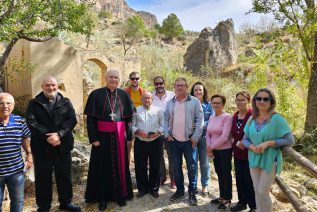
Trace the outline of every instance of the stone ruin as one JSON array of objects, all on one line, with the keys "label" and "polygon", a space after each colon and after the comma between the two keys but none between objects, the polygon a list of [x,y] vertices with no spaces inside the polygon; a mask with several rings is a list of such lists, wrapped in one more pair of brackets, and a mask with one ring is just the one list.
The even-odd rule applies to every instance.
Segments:
[{"label": "stone ruin", "polygon": [[232,19],[228,19],[225,21],[221,21],[214,30],[210,27],[205,27],[201,32],[199,36],[187,49],[187,51],[184,56],[184,66],[185,70],[190,70],[193,74],[200,75],[205,75],[209,73],[203,73],[202,67],[211,67],[214,72],[218,73],[226,67],[233,64],[237,63],[238,52],[234,29],[234,24]]}]

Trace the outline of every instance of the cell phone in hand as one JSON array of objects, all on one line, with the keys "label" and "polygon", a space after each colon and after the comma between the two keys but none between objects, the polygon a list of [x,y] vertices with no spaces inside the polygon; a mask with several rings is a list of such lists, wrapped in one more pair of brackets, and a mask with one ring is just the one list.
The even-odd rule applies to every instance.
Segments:
[{"label": "cell phone in hand", "polygon": [[152,135],[156,133],[154,132],[148,132],[148,135]]}]

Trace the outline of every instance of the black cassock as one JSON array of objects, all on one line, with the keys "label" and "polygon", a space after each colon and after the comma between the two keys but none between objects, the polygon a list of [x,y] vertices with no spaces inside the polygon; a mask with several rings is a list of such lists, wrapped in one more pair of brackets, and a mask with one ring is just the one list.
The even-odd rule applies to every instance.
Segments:
[{"label": "black cassock", "polygon": [[[86,202],[105,201],[119,201],[131,199],[133,196],[131,177],[128,165],[127,148],[127,140],[132,140],[132,136],[131,125],[134,108],[129,95],[123,89],[117,89],[111,92],[112,91],[105,87],[93,91],[89,96],[84,112],[87,116],[87,126],[89,142],[100,141],[100,146],[92,146],[89,167],[85,196]],[[109,132],[109,128],[119,125],[126,129],[123,132],[123,138],[120,144],[118,137],[118,130],[114,130],[113,132]]]}]

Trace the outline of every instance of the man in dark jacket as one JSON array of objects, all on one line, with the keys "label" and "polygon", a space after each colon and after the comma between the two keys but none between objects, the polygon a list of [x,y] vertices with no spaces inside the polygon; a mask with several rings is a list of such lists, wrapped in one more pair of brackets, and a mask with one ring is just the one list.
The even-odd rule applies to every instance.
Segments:
[{"label": "man in dark jacket", "polygon": [[27,110],[27,124],[31,132],[31,147],[34,159],[35,177],[35,184],[36,200],[38,207],[38,211],[49,211],[51,206],[52,198],[52,172],[54,170],[60,205],[60,209],[74,212],[81,211],[80,207],[71,203],[72,197],[71,166],[71,151],[73,147],[74,140],[72,131],[77,123],[74,109],[69,99],[64,97],[59,93],[56,79],[51,76],[46,76],[42,82],[42,92],[29,102]]}]

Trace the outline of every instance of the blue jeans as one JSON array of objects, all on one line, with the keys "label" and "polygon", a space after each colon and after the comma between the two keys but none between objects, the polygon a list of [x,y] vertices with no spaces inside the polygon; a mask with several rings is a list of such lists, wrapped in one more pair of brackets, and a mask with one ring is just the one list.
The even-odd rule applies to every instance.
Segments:
[{"label": "blue jeans", "polygon": [[8,189],[10,200],[11,200],[10,205],[10,212],[22,212],[24,204],[24,172],[20,172],[9,176],[1,176],[0,179],[0,211],[2,211],[2,203],[4,196],[4,192],[5,186],[6,184]]},{"label": "blue jeans", "polygon": [[[205,134],[206,136],[206,130],[204,129],[203,133],[197,145],[197,167],[198,167],[198,159],[199,161],[201,176],[201,183],[203,187],[208,186],[209,180],[210,170],[210,166],[208,157],[207,152],[207,148]],[[198,168],[196,169],[198,170]]]},{"label": "blue jeans", "polygon": [[196,155],[197,151],[197,147],[192,148],[192,144],[191,141],[182,142],[178,141],[174,138],[174,140],[170,142],[170,147],[172,159],[174,170],[174,177],[176,182],[177,190],[176,192],[183,193],[184,193],[185,190],[184,185],[184,179],[182,167],[182,160],[184,154],[188,172],[189,183],[188,190],[189,193],[193,193],[196,192],[197,186],[197,180],[196,161],[197,157]]}]

